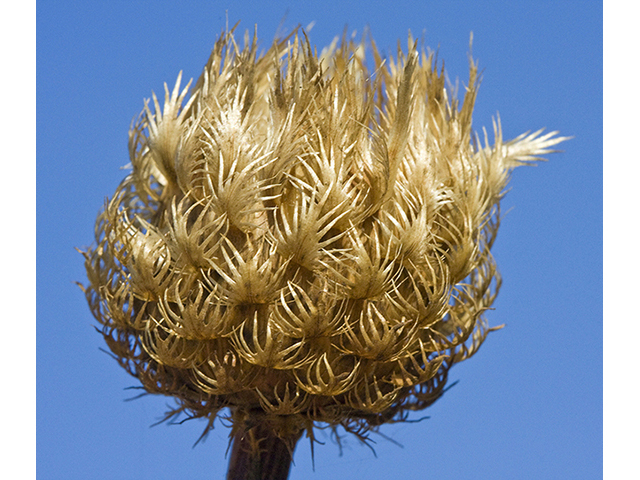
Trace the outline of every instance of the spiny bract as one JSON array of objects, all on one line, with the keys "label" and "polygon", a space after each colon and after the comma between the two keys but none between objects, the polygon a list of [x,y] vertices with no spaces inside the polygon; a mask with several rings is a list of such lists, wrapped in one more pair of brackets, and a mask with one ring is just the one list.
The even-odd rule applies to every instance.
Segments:
[{"label": "spiny bract", "polygon": [[194,88],[180,88],[180,75],[172,92],[166,86],[163,109],[155,95],[129,131],[130,172],[96,220],[96,245],[84,253],[89,282],[84,291],[113,357],[151,393],[174,396],[179,404],[167,417],[180,413],[209,419],[209,429],[222,408],[231,407],[232,422],[259,413],[285,438],[287,429],[312,431],[313,425],[341,426],[361,436],[385,422],[405,420],[408,411],[425,409],[442,394],[450,367],[474,354],[490,330],[483,315],[495,299],[501,281],[490,250],[499,226],[499,204],[513,168],[535,159],[564,138],[538,132],[503,143],[498,122],[494,125],[495,145],[472,134],[471,121],[478,83],[477,64],[470,60],[470,76],[462,104],[456,101],[433,57],[410,43],[409,52],[384,60],[371,39],[372,69],[367,66],[365,43],[345,38],[316,55],[304,35],[294,33],[259,55],[255,36],[239,49],[232,32],[223,32]]}]

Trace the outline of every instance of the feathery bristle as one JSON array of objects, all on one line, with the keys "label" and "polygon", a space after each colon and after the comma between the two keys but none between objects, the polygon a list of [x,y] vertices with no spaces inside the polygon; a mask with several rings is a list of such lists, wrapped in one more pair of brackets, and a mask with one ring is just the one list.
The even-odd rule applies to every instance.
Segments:
[{"label": "feathery bristle", "polygon": [[[471,118],[478,86],[477,64],[470,60],[470,77],[461,106],[447,87],[432,55],[420,51],[411,39],[408,53],[384,60],[375,45],[344,38],[316,56],[305,35],[295,33],[258,55],[256,38],[239,48],[231,31],[219,38],[199,80],[181,89],[181,73],[171,93],[165,84],[164,108],[154,94],[130,129],[131,170],[97,219],[95,247],[84,253],[88,279],[85,294],[114,357],[151,392],[176,397],[179,411],[209,419],[208,429],[222,407],[231,407],[237,420],[248,411],[261,411],[268,417],[288,416],[287,425],[310,430],[315,422],[344,427],[360,436],[386,422],[403,421],[409,411],[428,407],[443,393],[450,366],[473,355],[490,332],[485,315],[497,295],[501,280],[490,252],[499,225],[501,200],[513,168],[536,160],[565,138],[540,130],[503,143],[499,121],[494,124],[495,145],[472,134]],[[371,49],[372,63],[364,55]]]}]

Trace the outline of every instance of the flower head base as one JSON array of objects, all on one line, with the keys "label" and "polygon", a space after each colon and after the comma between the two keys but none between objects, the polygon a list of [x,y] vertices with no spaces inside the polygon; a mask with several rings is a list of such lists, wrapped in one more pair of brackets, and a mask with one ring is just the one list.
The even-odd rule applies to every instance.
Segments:
[{"label": "flower head base", "polygon": [[176,397],[179,405],[174,412],[208,418],[210,427],[221,409],[230,406],[235,421],[260,411],[284,437],[287,429],[310,429],[316,421],[361,434],[384,423],[405,419],[408,411],[424,409],[441,396],[450,367],[475,353],[491,329],[483,315],[495,299],[501,281],[490,251],[498,229],[500,201],[513,168],[536,159],[564,138],[538,132],[503,143],[499,124],[494,125],[495,145],[472,135],[471,118],[478,84],[477,65],[471,60],[469,83],[461,105],[454,99],[432,57],[414,47],[384,61],[373,44],[373,69],[368,69],[364,44],[345,39],[316,55],[305,38],[297,34],[276,42],[259,56],[255,37],[241,49],[228,31],[217,42],[202,75],[189,93],[179,77],[173,90],[166,89],[163,109],[155,95],[131,128],[129,146],[132,169],[97,219],[96,246],[84,253],[89,283],[84,291],[112,354],[149,392]]}]

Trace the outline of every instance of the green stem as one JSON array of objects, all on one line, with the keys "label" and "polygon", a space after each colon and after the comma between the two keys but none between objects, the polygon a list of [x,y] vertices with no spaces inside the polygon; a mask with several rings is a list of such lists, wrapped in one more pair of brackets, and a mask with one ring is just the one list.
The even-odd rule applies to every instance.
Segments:
[{"label": "green stem", "polygon": [[259,421],[252,426],[245,428],[239,428],[232,439],[232,448],[227,475],[227,480],[284,480],[288,479],[294,449],[297,442],[302,435],[302,431],[297,432],[288,439],[283,439],[276,435],[272,427],[267,423]]}]

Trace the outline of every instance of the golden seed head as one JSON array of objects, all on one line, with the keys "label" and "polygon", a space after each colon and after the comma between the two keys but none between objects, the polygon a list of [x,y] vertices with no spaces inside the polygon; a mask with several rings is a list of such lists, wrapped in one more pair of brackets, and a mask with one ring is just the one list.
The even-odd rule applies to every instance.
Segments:
[{"label": "golden seed head", "polygon": [[499,123],[494,124],[495,145],[472,135],[471,120],[478,83],[477,64],[470,60],[470,76],[463,103],[456,102],[431,54],[419,51],[411,39],[409,53],[384,60],[371,40],[372,68],[368,67],[365,44],[346,39],[316,54],[305,37],[295,33],[259,55],[255,37],[240,48],[229,31],[219,38],[200,78],[190,92],[177,81],[172,91],[166,88],[163,108],[154,94],[130,130],[129,148],[132,169],[96,220],[96,246],[84,253],[89,283],[84,291],[113,356],[150,392],[176,397],[179,411],[213,421],[221,408],[230,407],[241,416],[252,410],[304,427],[319,421],[360,433],[386,422],[402,420],[408,411],[426,408],[442,394],[450,366],[473,355],[491,329],[483,316],[495,298],[501,281],[490,251],[499,223],[499,205],[513,167],[535,160],[564,138],[538,132],[503,143]]}]

